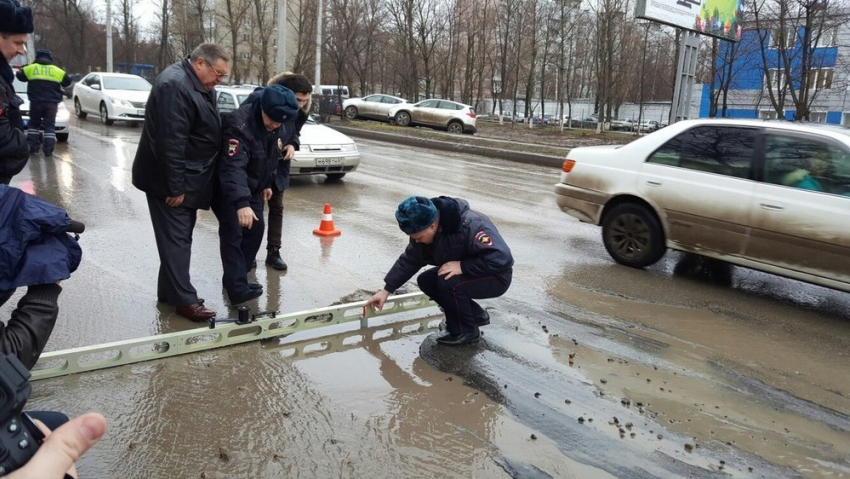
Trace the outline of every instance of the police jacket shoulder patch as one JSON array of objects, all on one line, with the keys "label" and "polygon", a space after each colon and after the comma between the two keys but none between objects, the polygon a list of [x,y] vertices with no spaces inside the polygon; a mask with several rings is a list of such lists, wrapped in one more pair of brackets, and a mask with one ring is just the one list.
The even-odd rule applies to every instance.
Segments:
[{"label": "police jacket shoulder patch", "polygon": [[228,148],[227,152],[228,156],[232,157],[238,154],[240,144],[239,140],[233,139],[229,139],[228,142]]}]

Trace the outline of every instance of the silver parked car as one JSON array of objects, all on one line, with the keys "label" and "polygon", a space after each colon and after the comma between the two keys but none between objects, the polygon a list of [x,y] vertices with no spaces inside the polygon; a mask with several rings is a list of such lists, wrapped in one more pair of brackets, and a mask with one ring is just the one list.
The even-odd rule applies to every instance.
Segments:
[{"label": "silver parked car", "polygon": [[428,99],[415,104],[404,104],[395,106],[388,111],[388,118],[400,126],[427,126],[445,129],[451,133],[467,133],[472,134],[477,131],[475,110],[472,106],[448,100],[434,99]]},{"label": "silver parked car", "polygon": [[376,94],[360,98],[354,98],[348,99],[343,102],[343,108],[346,118],[351,119],[362,118],[366,118],[384,121],[388,121],[388,111],[395,106],[402,104],[407,103],[405,99],[393,96],[381,94]]}]

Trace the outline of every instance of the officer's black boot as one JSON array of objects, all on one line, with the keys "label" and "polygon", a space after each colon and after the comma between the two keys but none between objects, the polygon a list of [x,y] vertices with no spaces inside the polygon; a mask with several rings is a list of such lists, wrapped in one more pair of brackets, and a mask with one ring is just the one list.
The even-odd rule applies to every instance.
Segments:
[{"label": "officer's black boot", "polygon": [[281,258],[279,252],[275,251],[269,251],[268,255],[265,261],[265,264],[279,271],[284,271],[288,269],[287,265]]},{"label": "officer's black boot", "polygon": [[477,327],[474,329],[467,328],[463,333],[455,335],[453,334],[447,334],[436,339],[436,341],[440,344],[448,346],[460,346],[468,344],[477,343],[480,338],[480,333]]}]

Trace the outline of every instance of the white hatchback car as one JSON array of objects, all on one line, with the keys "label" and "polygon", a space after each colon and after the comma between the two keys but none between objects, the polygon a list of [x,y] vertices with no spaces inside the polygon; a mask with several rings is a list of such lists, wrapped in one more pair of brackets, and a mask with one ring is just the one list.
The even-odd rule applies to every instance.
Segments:
[{"label": "white hatchback car", "polygon": [[[57,141],[64,142],[68,140],[69,134],[69,127],[70,113],[63,102],[59,102],[55,123],[55,130]],[[13,84],[16,93],[24,102],[20,108],[25,129],[29,123],[29,113],[30,105],[27,93],[27,83],[21,81],[15,78]]]},{"label": "white hatchback car", "polygon": [[325,174],[329,180],[341,179],[345,174],[356,170],[360,162],[360,154],[353,140],[346,135],[328,127],[317,123],[311,116],[304,125],[300,133],[300,147],[290,165],[290,174],[294,176],[299,175],[310,175]]},{"label": "white hatchback car", "polygon": [[388,121],[388,113],[390,109],[397,105],[408,103],[405,99],[393,96],[380,94],[376,94],[360,98],[351,98],[343,101],[343,108],[346,118],[351,119],[362,118],[367,118],[384,121]]},{"label": "white hatchback car", "polygon": [[[329,180],[337,180],[342,178],[348,173],[356,170],[360,162],[360,155],[354,142],[351,138],[337,131],[320,124],[310,117],[303,126],[300,133],[300,147],[290,165],[290,175],[294,176],[309,175],[326,175]],[[249,88],[231,87],[217,87],[217,107],[222,114],[234,110],[249,97],[253,90]]]},{"label": "white hatchback car", "polygon": [[475,110],[472,106],[448,100],[431,99],[412,104],[407,103],[395,106],[389,110],[387,114],[389,120],[400,126],[427,126],[445,129],[451,133],[466,133],[473,134],[477,131]]},{"label": "white hatchback car", "polygon": [[92,72],[74,85],[73,94],[73,101],[76,115],[83,120],[89,113],[98,114],[102,122],[107,125],[111,125],[116,121],[139,122],[144,120],[146,104],[152,85],[145,79],[136,75],[117,73]]},{"label": "white hatchback car", "polygon": [[645,267],[658,261],[668,248],[689,252],[768,272],[850,292],[850,129],[823,125],[749,120],[705,120],[682,121],[623,146],[598,146],[572,149],[564,163],[560,182],[555,186],[556,200],[562,210],[580,220],[602,226],[602,241],[615,262],[634,267]]}]

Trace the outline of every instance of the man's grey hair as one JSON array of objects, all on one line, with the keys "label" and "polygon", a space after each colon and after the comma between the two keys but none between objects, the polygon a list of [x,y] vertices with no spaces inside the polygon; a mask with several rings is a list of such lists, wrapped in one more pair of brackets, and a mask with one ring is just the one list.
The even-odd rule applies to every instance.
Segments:
[{"label": "man's grey hair", "polygon": [[219,60],[223,60],[228,63],[231,63],[231,58],[227,52],[220,46],[214,43],[203,43],[194,49],[190,56],[190,61],[195,62],[198,58],[202,58],[211,65],[215,65]]}]

